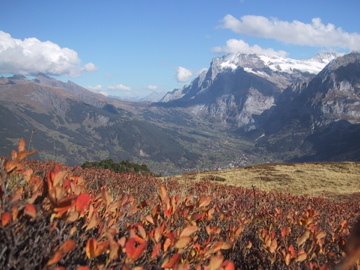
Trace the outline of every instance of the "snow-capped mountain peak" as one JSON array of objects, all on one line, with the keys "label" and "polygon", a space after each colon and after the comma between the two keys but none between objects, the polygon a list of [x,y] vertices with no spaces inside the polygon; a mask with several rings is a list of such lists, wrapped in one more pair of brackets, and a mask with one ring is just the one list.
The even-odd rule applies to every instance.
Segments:
[{"label": "snow-capped mountain peak", "polygon": [[208,89],[215,81],[218,75],[228,72],[241,72],[241,69],[247,73],[264,79],[277,87],[281,91],[293,84],[305,82],[317,74],[331,61],[340,55],[333,53],[320,53],[309,59],[298,59],[288,58],[276,55],[252,54],[236,53],[217,57],[213,59],[208,70],[203,72],[188,85],[181,89],[177,89],[166,94],[160,102],[167,102],[180,99],[187,95],[197,95],[202,93]]},{"label": "snow-capped mountain peak", "polygon": [[278,72],[292,74],[296,72],[306,72],[312,74],[316,74],[320,72],[331,60],[335,59],[338,55],[334,53],[322,53],[308,59],[298,59],[288,58],[276,55],[272,56],[267,55],[245,54],[232,54],[217,58],[212,63],[217,63],[221,70],[228,69],[234,70],[240,67],[250,69],[255,73],[254,71],[261,69],[268,68],[274,72]]}]

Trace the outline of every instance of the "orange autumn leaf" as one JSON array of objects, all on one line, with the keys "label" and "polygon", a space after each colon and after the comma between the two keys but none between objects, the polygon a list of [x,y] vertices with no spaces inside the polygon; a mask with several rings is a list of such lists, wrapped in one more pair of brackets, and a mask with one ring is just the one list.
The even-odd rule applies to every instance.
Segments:
[{"label": "orange autumn leaf", "polygon": [[300,251],[297,257],[296,261],[298,262],[302,262],[307,259],[307,255],[305,251],[301,250],[303,251]]},{"label": "orange autumn leaf", "polygon": [[303,235],[297,239],[297,243],[299,247],[300,246],[303,245],[310,236],[310,231],[306,230],[308,231],[305,231]]},{"label": "orange autumn leaf", "polygon": [[18,217],[19,209],[15,206],[13,206],[11,210],[12,219],[15,221],[16,221]]},{"label": "orange autumn leaf", "polygon": [[87,266],[79,266],[75,269],[78,270],[89,270],[91,269]]},{"label": "orange autumn leaf", "polygon": [[295,258],[296,256],[296,251],[293,245],[290,245],[288,248],[289,253],[291,257],[291,258]]},{"label": "orange autumn leaf", "polygon": [[205,197],[201,197],[199,203],[199,207],[202,208],[200,207],[205,207],[209,205],[211,202],[211,197],[207,197],[209,196]]},{"label": "orange autumn leaf", "polygon": [[131,238],[126,242],[125,246],[125,250],[128,257],[135,261],[136,260],[142,255],[147,246],[147,242],[139,243],[133,238]]},{"label": "orange autumn leaf", "polygon": [[145,218],[147,222],[148,222],[154,225],[155,224],[153,219],[151,215],[147,215]]},{"label": "orange autumn leaf", "polygon": [[148,239],[147,234],[143,226],[141,225],[138,226],[138,231],[140,235],[142,238],[142,239],[146,240]]},{"label": "orange autumn leaf", "polygon": [[54,208],[54,217],[57,217],[58,218],[62,216],[66,213],[67,213],[70,208],[71,208],[71,204],[68,205],[63,207],[60,207]]},{"label": "orange autumn leaf", "polygon": [[17,157],[17,152],[14,150],[12,150],[11,153],[11,160],[15,160]]},{"label": "orange autumn leaf", "polygon": [[90,202],[91,198],[89,194],[87,193],[82,193],[76,198],[75,205],[75,209],[80,213],[82,213],[88,206]]},{"label": "orange autumn leaf", "polygon": [[8,173],[9,173],[15,169],[19,166],[19,163],[17,161],[11,160],[9,160],[5,162],[4,167],[5,171]]},{"label": "orange autumn leaf", "polygon": [[115,241],[109,236],[108,235],[109,242],[110,246],[109,244],[110,249],[109,258],[110,260],[114,260],[118,257],[119,251],[119,244]]},{"label": "orange autumn leaf", "polygon": [[75,248],[76,244],[74,240],[68,239],[70,240],[66,240],[57,250],[53,256],[48,262],[47,265],[51,265],[55,264],[61,260],[64,256],[70,252]]},{"label": "orange autumn leaf", "polygon": [[87,231],[94,228],[98,226],[100,222],[100,219],[98,218],[96,213],[94,213],[86,226],[86,229],[85,230]]},{"label": "orange autumn leaf", "polygon": [[277,240],[275,239],[274,238],[271,242],[269,249],[269,250],[271,253],[275,253],[276,250],[278,246]]},{"label": "orange autumn leaf", "polygon": [[102,254],[107,250],[109,246],[109,242],[108,241],[98,242],[97,241],[95,238],[91,238],[87,241],[85,249],[87,257],[90,259],[95,258]]},{"label": "orange autumn leaf", "polygon": [[218,270],[222,264],[224,259],[223,256],[219,255],[218,255],[211,257],[210,262],[208,266],[209,270]]},{"label": "orange autumn leaf", "polygon": [[66,268],[61,266],[56,266],[56,267],[52,269],[54,270],[66,270]]},{"label": "orange autumn leaf", "polygon": [[161,249],[161,245],[160,243],[156,243],[158,244],[154,245],[151,255],[151,259],[154,259],[160,255]]},{"label": "orange autumn leaf", "polygon": [[290,233],[291,232],[291,228],[289,227],[283,227],[281,230],[281,234],[282,238],[283,238],[287,237]]},{"label": "orange autumn leaf", "polygon": [[316,237],[317,241],[318,240],[322,239],[326,237],[326,233],[323,231],[321,231],[317,233],[315,237]]},{"label": "orange autumn leaf", "polygon": [[5,212],[1,214],[1,223],[3,227],[4,227],[10,223],[12,218],[12,217],[11,213],[7,212]]},{"label": "orange autumn leaf", "polygon": [[25,159],[29,156],[34,154],[35,153],[37,152],[33,150],[31,151],[24,151],[20,152],[17,154],[17,158],[15,158],[19,161],[21,161]]},{"label": "orange autumn leaf", "polygon": [[235,270],[235,266],[233,262],[229,261],[224,261],[222,265],[222,266],[224,269],[225,270]]},{"label": "orange autumn leaf", "polygon": [[166,252],[169,248],[172,242],[169,238],[166,238],[166,239],[163,245],[163,251]]},{"label": "orange autumn leaf", "polygon": [[18,152],[21,152],[26,150],[26,143],[24,138],[20,138],[18,142]]},{"label": "orange autumn leaf", "polygon": [[165,187],[163,186],[160,187],[160,192],[159,194],[161,199],[163,203],[168,204],[169,202],[169,197]]},{"label": "orange autumn leaf", "polygon": [[181,237],[185,237],[189,236],[194,233],[198,230],[198,227],[196,226],[187,226],[180,234],[180,239]]},{"label": "orange autumn leaf", "polygon": [[179,260],[181,255],[177,253],[175,254],[169,258],[165,259],[165,260],[161,266],[163,268],[174,268],[174,267]]},{"label": "orange autumn leaf", "polygon": [[36,216],[37,211],[36,210],[35,206],[32,204],[26,204],[24,208],[24,214],[25,214],[33,218],[37,217]]},{"label": "orange autumn leaf", "polygon": [[182,237],[176,242],[175,247],[175,248],[179,249],[183,249],[184,248],[191,242],[191,238],[189,237]]},{"label": "orange autumn leaf", "polygon": [[291,256],[288,252],[288,254],[286,254],[285,259],[285,263],[288,267],[291,261]]},{"label": "orange autumn leaf", "polygon": [[62,253],[61,253],[57,251],[58,252],[55,252],[52,258],[48,261],[47,265],[49,266],[55,264],[61,260],[63,256]]},{"label": "orange autumn leaf", "polygon": [[157,242],[159,242],[162,236],[162,231],[161,227],[157,227],[154,231],[154,240]]}]

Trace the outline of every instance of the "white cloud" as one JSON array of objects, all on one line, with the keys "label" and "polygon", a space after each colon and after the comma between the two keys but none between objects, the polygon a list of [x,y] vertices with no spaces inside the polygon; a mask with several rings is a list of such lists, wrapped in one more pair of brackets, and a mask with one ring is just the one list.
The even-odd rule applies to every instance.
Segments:
[{"label": "white cloud", "polygon": [[97,68],[96,68],[95,64],[91,63],[88,63],[84,65],[83,71],[85,71],[89,72],[96,71]]},{"label": "white cloud", "polygon": [[291,44],[318,47],[323,47],[340,48],[354,50],[360,50],[360,33],[349,33],[331,23],[323,24],[320,18],[313,18],[311,23],[305,23],[297,20],[291,21],[282,21],[276,18],[267,18],[262,16],[246,15],[238,19],[231,15],[226,15],[222,21],[222,27],[229,29],[237,33],[253,36],[272,39]]},{"label": "white cloud", "polygon": [[104,91],[99,91],[99,94],[103,94],[102,95],[107,97],[108,96],[110,95]]},{"label": "white cloud", "polygon": [[94,91],[98,91],[102,90],[102,86],[103,85],[99,84],[94,86],[89,86],[88,89]]},{"label": "white cloud", "polygon": [[75,76],[80,74],[85,71],[94,71],[96,68],[93,63],[82,65],[80,60],[76,51],[68,48],[62,48],[57,44],[50,41],[41,41],[35,38],[16,39],[6,32],[0,31],[0,73],[29,74],[44,73],[54,75],[68,75]]},{"label": "white cloud", "polygon": [[88,86],[87,89],[95,93],[101,94],[105,96],[108,96],[108,92],[107,94],[103,89],[102,85],[100,84],[93,86]]},{"label": "white cloud", "polygon": [[229,39],[226,43],[226,45],[221,47],[216,47],[212,49],[216,52],[227,53],[234,53],[255,54],[259,54],[273,56],[275,56],[273,55],[285,57],[287,54],[287,52],[281,50],[279,51],[274,50],[270,48],[263,48],[258,45],[254,45],[252,46],[242,40],[233,39]]},{"label": "white cloud", "polygon": [[109,90],[122,91],[131,91],[131,87],[128,86],[124,84],[118,84],[109,86],[108,87]]},{"label": "white cloud", "polygon": [[158,89],[158,86],[156,85],[149,85],[148,84],[147,89],[154,91]]},{"label": "white cloud", "polygon": [[177,72],[176,77],[178,82],[184,82],[188,81],[193,74],[192,73],[190,70],[180,66],[177,68]]}]

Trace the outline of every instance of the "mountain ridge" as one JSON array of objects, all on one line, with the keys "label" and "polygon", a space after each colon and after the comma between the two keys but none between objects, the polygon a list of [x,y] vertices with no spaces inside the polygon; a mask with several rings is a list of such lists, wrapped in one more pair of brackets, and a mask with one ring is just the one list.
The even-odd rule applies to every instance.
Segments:
[{"label": "mountain ridge", "polygon": [[353,53],[336,58],[318,74],[300,73],[296,70],[290,71],[301,77],[287,77],[288,73],[275,71],[265,66],[264,71],[290,80],[295,79],[284,88],[263,76],[247,71],[242,67],[224,69],[220,72],[216,63],[180,91],[181,97],[166,102],[142,103],[127,102],[94,93],[72,82],[61,82],[43,74],[31,79],[21,76],[5,77],[0,78],[0,113],[1,154],[7,154],[18,137],[32,138],[33,146],[40,150],[40,157],[73,164],[110,158],[117,160],[129,159],[135,162],[147,163],[154,172],[168,174],[191,170],[215,169],[269,162],[294,161],[360,160],[360,147],[357,142],[360,132],[360,54]]}]

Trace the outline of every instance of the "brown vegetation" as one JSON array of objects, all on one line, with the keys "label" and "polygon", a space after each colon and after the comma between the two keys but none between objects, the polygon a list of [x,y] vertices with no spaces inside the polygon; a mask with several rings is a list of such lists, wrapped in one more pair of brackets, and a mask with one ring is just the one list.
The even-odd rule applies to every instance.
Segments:
[{"label": "brown vegetation", "polygon": [[[260,190],[226,186],[212,181],[204,181],[184,183],[173,180],[165,181],[152,177],[129,174],[117,174],[107,170],[68,168],[55,164],[36,162],[27,163],[23,161],[30,153],[25,148],[25,143],[21,139],[18,151],[12,153],[11,158],[1,162],[0,209],[1,222],[0,231],[0,269],[177,269],[286,269],[328,269],[332,265],[342,262],[345,268],[356,263],[359,246],[356,219],[360,206],[358,201],[339,202],[323,198],[296,196],[265,192]],[[354,226],[350,244],[345,247]]]}]

